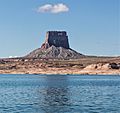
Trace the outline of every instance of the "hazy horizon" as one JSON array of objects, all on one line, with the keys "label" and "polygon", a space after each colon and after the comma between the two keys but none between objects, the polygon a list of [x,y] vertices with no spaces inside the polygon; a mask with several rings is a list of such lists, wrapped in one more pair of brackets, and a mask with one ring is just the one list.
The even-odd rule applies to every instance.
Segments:
[{"label": "hazy horizon", "polygon": [[103,56],[120,56],[120,28],[119,30],[120,22],[120,4],[119,0],[77,0],[75,1],[71,0],[67,1],[61,0],[50,0],[52,1],[46,0],[21,0],[19,1],[15,0],[0,0],[0,12],[1,16],[0,21],[0,40],[1,38],[0,45],[0,58],[4,57],[15,56],[23,56],[27,54],[33,50],[39,48],[45,40],[45,35],[47,31],[62,30],[67,31],[69,39],[70,47],[78,52],[86,55]]}]

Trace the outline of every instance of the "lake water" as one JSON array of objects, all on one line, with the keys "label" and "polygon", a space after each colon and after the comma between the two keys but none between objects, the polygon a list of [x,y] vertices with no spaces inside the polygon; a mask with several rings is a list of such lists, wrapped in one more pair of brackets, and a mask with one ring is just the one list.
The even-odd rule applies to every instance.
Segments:
[{"label": "lake water", "polygon": [[120,113],[120,76],[111,76],[113,75],[107,76],[101,76],[73,75],[0,75],[0,113]]}]

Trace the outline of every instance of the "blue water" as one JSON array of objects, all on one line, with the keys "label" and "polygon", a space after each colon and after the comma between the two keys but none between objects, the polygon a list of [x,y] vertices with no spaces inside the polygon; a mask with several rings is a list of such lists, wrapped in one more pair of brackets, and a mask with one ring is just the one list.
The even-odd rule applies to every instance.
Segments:
[{"label": "blue water", "polygon": [[73,75],[0,75],[0,113],[120,113],[120,76],[111,76],[113,75],[107,76],[101,76]]}]

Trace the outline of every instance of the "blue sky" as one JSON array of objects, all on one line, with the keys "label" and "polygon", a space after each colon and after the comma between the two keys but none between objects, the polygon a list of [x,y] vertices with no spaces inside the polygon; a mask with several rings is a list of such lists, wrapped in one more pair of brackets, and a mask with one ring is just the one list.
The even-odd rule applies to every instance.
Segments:
[{"label": "blue sky", "polygon": [[[45,38],[45,35],[46,31],[51,30],[64,30],[68,32],[69,40],[71,48],[72,48],[81,53],[88,55],[96,55],[113,56],[120,55],[120,28],[119,30],[120,22],[120,1],[118,0],[0,0],[0,57],[19,56],[23,56],[35,49],[40,47]],[[41,8],[47,8],[43,6],[47,5],[46,4],[50,6],[47,10],[41,11]],[[60,4],[64,5],[62,6],[58,5]]]}]

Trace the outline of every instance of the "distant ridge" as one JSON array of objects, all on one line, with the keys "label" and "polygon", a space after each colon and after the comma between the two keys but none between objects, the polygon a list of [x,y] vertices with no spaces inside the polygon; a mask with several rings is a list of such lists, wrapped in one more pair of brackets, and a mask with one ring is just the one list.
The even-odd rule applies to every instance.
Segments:
[{"label": "distant ridge", "polygon": [[85,57],[85,55],[79,53],[74,50],[71,49],[69,45],[69,42],[67,34],[65,31],[48,31],[46,34],[46,38],[44,43],[43,43],[41,47],[33,51],[24,57],[31,58],[45,58],[60,59],[75,59],[83,57]]}]

